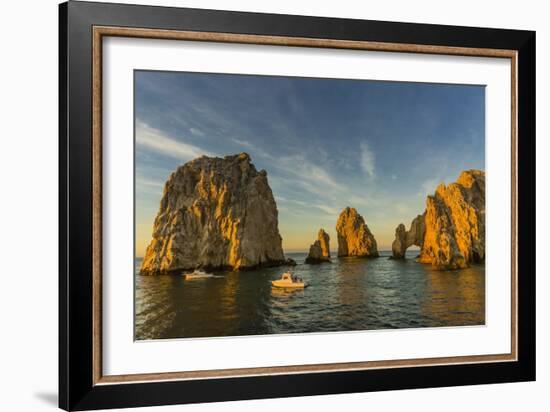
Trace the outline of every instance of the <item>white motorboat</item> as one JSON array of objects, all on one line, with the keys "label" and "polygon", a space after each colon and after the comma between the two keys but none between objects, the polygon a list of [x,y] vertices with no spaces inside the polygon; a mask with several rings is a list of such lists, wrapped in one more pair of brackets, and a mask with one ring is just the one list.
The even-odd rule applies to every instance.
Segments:
[{"label": "white motorboat", "polygon": [[204,271],[197,269],[192,272],[183,274],[184,279],[187,280],[202,279],[207,278],[211,278],[215,277],[215,275],[208,273],[204,272]]},{"label": "white motorboat", "polygon": [[306,282],[305,282],[300,278],[291,274],[291,273],[286,272],[282,274],[281,279],[271,281],[272,286],[280,288],[304,288],[308,286]]}]

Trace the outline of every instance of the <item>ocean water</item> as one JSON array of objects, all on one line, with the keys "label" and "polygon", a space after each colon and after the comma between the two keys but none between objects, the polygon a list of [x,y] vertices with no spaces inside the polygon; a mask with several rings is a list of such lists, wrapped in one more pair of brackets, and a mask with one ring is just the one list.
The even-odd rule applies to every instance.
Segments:
[{"label": "ocean water", "polygon": [[407,260],[389,260],[390,252],[382,252],[379,259],[333,258],[333,262],[317,265],[304,264],[306,253],[286,253],[287,257],[295,259],[299,264],[291,269],[311,285],[305,289],[291,290],[272,288],[270,281],[279,278],[286,268],[281,267],[239,272],[215,272],[221,277],[189,280],[177,275],[155,276],[141,276],[137,274],[142,259],[136,259],[135,290],[135,338],[139,340],[196,337],[208,337],[295,333],[349,331],[383,329],[476,325],[485,324],[485,265],[475,265],[467,269],[452,271],[435,271],[430,266],[414,262],[417,251],[407,251]]}]

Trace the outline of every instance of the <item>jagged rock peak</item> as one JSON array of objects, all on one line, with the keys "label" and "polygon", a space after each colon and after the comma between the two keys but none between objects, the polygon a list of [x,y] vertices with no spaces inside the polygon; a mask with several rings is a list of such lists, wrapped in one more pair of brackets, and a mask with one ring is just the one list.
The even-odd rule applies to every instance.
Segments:
[{"label": "jagged rock peak", "polygon": [[278,228],[278,210],[265,171],[257,171],[247,152],[221,158],[201,156],[179,167],[168,178],[154,223],[152,239],[145,253],[140,272],[146,275],[175,272],[199,268],[212,269],[245,269],[260,266],[271,266],[285,263],[281,238]]},{"label": "jagged rock peak", "polygon": [[468,170],[461,173],[456,182],[448,185],[440,184],[433,195],[428,196],[426,202],[426,209],[423,215],[416,218],[411,225],[409,232],[404,232],[404,227],[399,226],[396,230],[396,238],[392,246],[393,257],[403,257],[409,243],[420,246],[421,250],[418,260],[424,263],[428,263],[439,269],[455,269],[468,267],[471,262],[482,262],[485,258],[485,172],[478,170]]},{"label": "jagged rock peak", "polygon": [[378,257],[377,243],[373,235],[370,231],[363,218],[354,208],[346,207],[339,215],[336,225],[336,229],[338,240],[338,257],[352,256],[357,257]]},{"label": "jagged rock peak", "polygon": [[317,263],[330,262],[330,238],[328,234],[321,228],[318,233],[317,239],[310,247],[309,253],[304,263]]}]

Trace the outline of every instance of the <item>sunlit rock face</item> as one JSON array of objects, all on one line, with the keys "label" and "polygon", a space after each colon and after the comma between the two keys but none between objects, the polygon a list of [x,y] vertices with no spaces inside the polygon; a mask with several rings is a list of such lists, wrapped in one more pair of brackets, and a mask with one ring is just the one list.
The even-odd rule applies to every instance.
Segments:
[{"label": "sunlit rock face", "polygon": [[336,225],[336,229],[338,240],[338,257],[345,257],[350,256],[359,257],[378,257],[377,243],[373,235],[370,231],[363,218],[354,208],[346,207],[340,214]]},{"label": "sunlit rock face", "polygon": [[152,239],[146,250],[140,273],[146,275],[160,274],[200,268],[211,269],[244,269],[262,266],[273,266],[285,263],[281,238],[278,228],[278,210],[265,171],[257,171],[247,153],[222,158],[202,156],[179,167],[167,180],[154,224]]},{"label": "sunlit rock face", "polygon": [[[444,270],[468,267],[471,262],[482,262],[485,258],[485,172],[478,170],[469,170],[461,173],[457,181],[446,186],[442,184],[437,188],[434,194],[427,197],[424,219],[425,232],[422,242],[412,243],[422,247],[418,261],[432,264],[435,268]],[[414,231],[411,224],[411,230],[404,235],[399,226],[396,231],[396,239],[392,248],[395,257],[404,256],[403,246],[406,250],[408,233]],[[419,234],[418,227],[418,221],[415,234]]]},{"label": "sunlit rock face", "polygon": [[330,262],[330,244],[329,246],[330,239],[329,235],[321,228],[318,233],[318,237],[315,241],[310,247],[309,253],[304,263],[308,263],[312,264],[317,263]]},{"label": "sunlit rock face", "polygon": [[396,259],[402,259],[405,257],[405,253],[408,247],[415,245],[421,247],[423,246],[425,231],[425,215],[418,215],[411,223],[410,229],[408,232],[404,225],[400,223],[396,230],[395,235],[395,239],[392,244],[392,256]]}]

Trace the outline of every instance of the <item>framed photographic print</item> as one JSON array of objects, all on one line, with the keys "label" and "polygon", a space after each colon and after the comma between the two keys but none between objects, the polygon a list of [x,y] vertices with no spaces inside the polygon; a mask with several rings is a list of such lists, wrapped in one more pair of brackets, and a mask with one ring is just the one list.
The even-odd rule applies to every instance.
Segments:
[{"label": "framed photographic print", "polygon": [[523,31],[96,3],[68,2],[60,6],[60,408],[79,410],[535,380],[535,32]]}]

